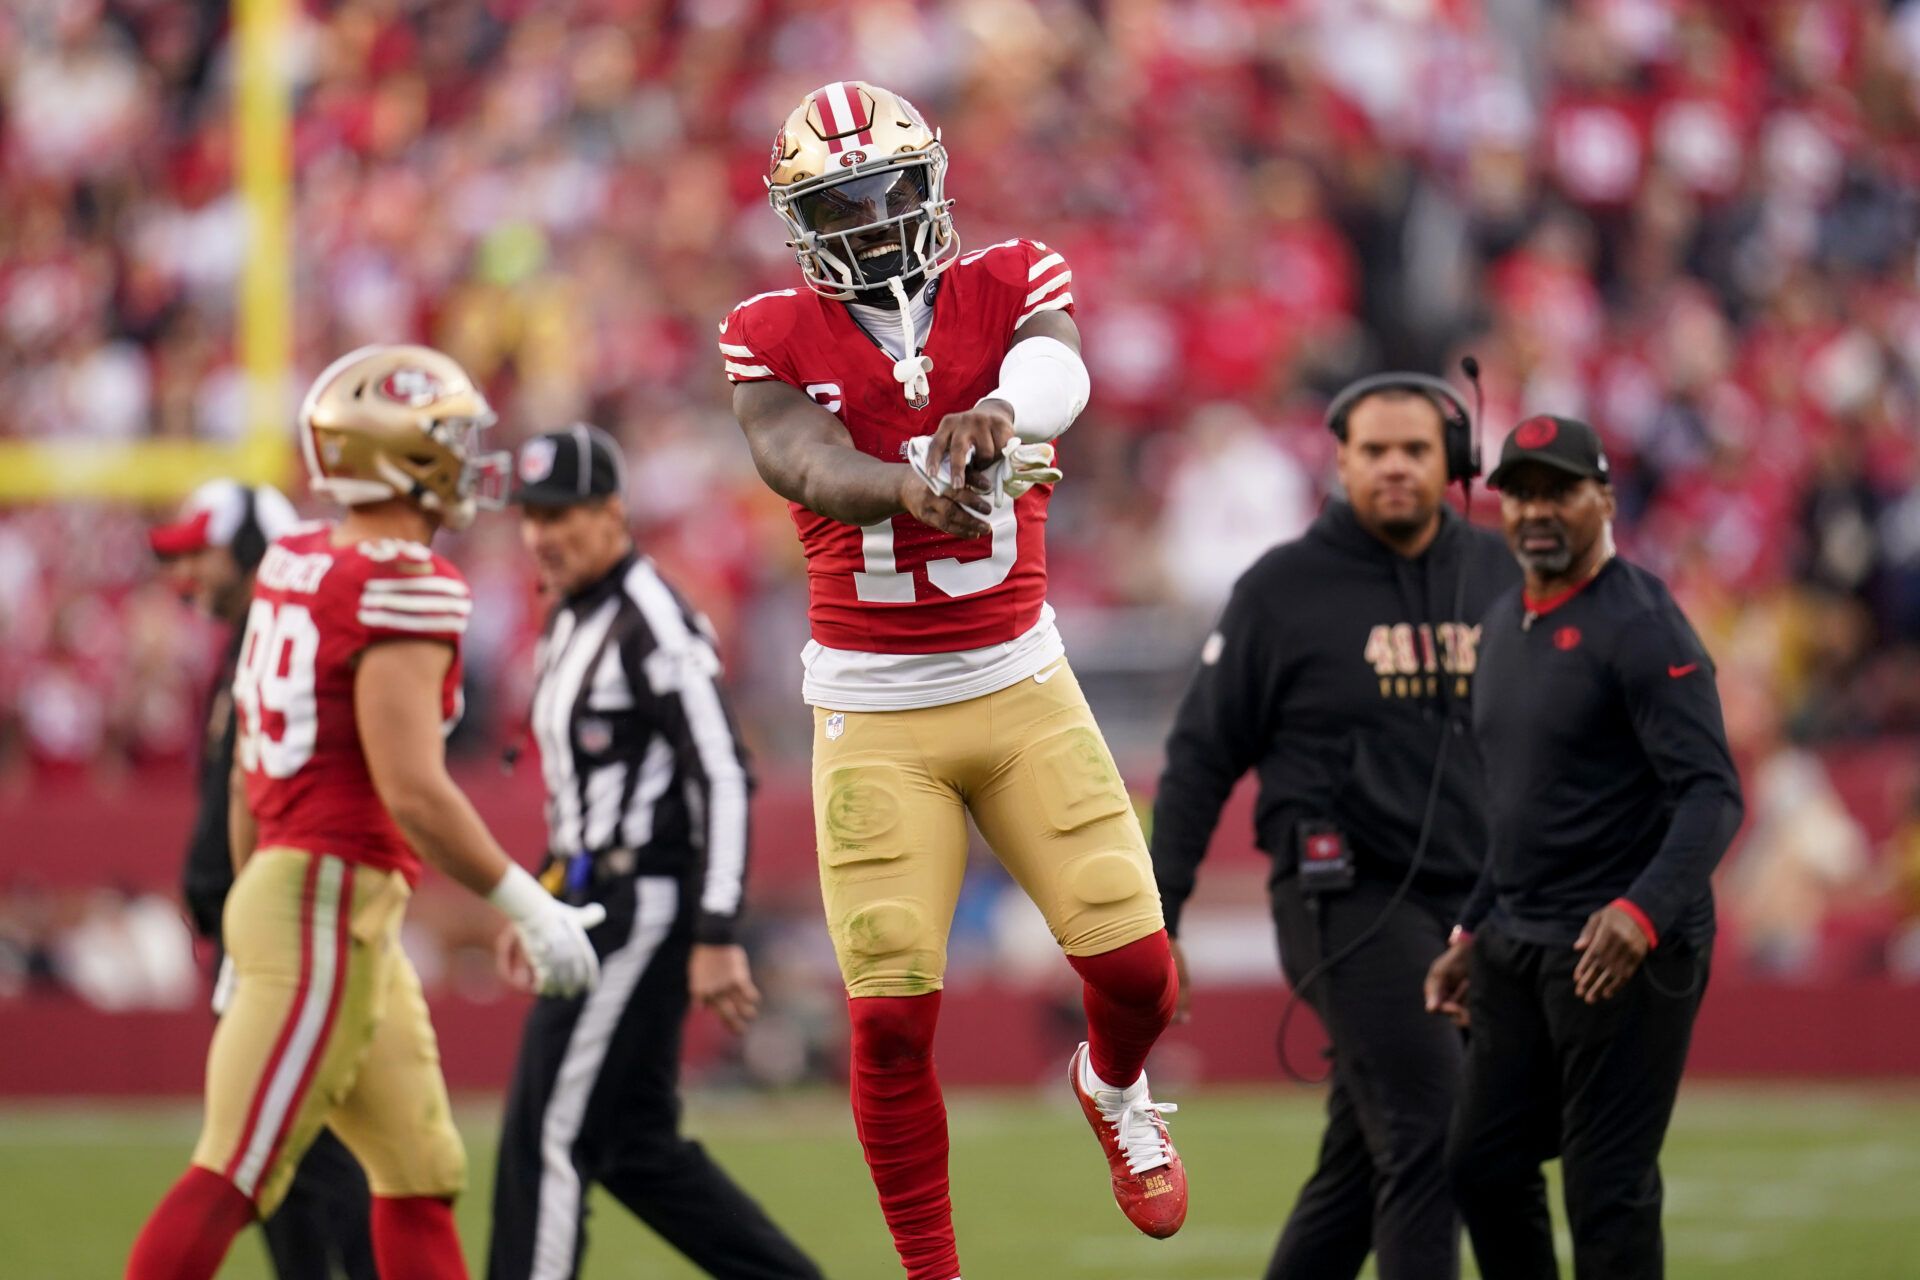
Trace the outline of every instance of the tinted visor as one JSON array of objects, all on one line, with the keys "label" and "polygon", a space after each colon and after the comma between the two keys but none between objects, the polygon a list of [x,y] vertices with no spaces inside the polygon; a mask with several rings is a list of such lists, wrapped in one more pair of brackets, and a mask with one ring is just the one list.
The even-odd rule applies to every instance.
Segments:
[{"label": "tinted visor", "polygon": [[921,207],[929,198],[929,179],[927,165],[921,163],[859,177],[800,197],[795,206],[801,226],[818,235],[842,234],[909,215]]}]

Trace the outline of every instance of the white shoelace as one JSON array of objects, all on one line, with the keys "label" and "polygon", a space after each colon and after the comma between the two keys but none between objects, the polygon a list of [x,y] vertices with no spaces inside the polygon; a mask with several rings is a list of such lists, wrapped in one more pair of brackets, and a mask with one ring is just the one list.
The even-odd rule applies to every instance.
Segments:
[{"label": "white shoelace", "polygon": [[1172,1155],[1170,1141],[1166,1132],[1164,1116],[1178,1111],[1178,1104],[1154,1102],[1143,1087],[1138,1098],[1127,1100],[1124,1093],[1118,1094],[1123,1101],[1116,1110],[1109,1110],[1103,1097],[1117,1092],[1101,1089],[1096,1095],[1103,1119],[1114,1127],[1118,1143],[1126,1153],[1129,1172],[1136,1175],[1171,1163]]}]

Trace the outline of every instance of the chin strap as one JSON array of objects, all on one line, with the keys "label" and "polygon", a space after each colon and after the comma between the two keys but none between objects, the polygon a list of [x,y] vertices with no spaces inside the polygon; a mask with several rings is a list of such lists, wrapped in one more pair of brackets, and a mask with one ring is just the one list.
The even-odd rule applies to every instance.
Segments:
[{"label": "chin strap", "polygon": [[910,298],[899,275],[888,279],[888,285],[897,300],[905,354],[893,365],[893,375],[902,385],[904,394],[910,405],[923,408],[930,396],[930,382],[928,376],[933,368],[933,360],[918,353],[918,345]]}]

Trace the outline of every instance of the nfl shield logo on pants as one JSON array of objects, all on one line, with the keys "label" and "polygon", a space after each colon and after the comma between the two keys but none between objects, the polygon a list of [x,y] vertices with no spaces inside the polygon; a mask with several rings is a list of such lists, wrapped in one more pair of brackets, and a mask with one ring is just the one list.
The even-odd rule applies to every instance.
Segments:
[{"label": "nfl shield logo on pants", "polygon": [[845,717],[843,713],[835,712],[830,714],[825,723],[825,734],[828,740],[837,740],[842,736],[845,730]]}]

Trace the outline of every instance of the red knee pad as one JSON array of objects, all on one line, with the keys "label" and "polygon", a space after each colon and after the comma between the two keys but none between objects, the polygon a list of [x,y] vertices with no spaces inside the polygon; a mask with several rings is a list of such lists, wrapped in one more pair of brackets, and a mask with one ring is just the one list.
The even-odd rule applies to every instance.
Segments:
[{"label": "red knee pad", "polygon": [[375,1197],[371,1201],[370,1227],[376,1265],[383,1280],[469,1280],[461,1252],[449,1200],[428,1197]]},{"label": "red knee pad", "polygon": [[207,1169],[193,1166],[179,1179],[145,1225],[133,1247],[126,1272],[127,1280],[209,1280],[216,1274],[234,1237],[255,1218],[254,1204],[227,1179]]},{"label": "red knee pad", "polygon": [[902,997],[881,996],[849,998],[848,1002],[852,1033],[852,1052],[863,1066],[881,1070],[894,1066],[918,1062],[931,1055],[942,993],[935,991],[922,996]]},{"label": "red knee pad", "polygon": [[1112,951],[1092,956],[1068,956],[1069,962],[1080,976],[1103,996],[1117,1004],[1138,1009],[1164,1008],[1170,1017],[1177,997],[1178,985],[1168,936],[1164,929]]}]

